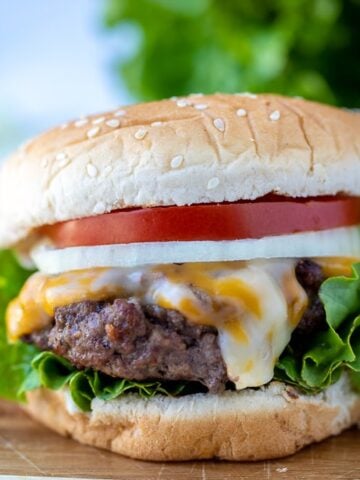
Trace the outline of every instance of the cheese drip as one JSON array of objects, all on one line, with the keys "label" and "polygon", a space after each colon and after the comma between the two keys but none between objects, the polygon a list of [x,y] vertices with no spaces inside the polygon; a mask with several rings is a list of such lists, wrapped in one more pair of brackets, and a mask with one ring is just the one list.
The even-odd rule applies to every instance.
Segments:
[{"label": "cheese drip", "polygon": [[275,363],[287,344],[307,305],[307,296],[297,281],[294,272],[295,260],[283,259],[245,262],[228,262],[153,266],[129,269],[119,268],[100,268],[70,272],[52,277],[39,273],[32,276],[25,285],[18,298],[9,305],[6,316],[9,340],[15,341],[25,335],[45,327],[51,323],[56,308],[85,300],[98,301],[135,296],[145,303],[151,303],[179,311],[192,323],[215,326],[219,333],[219,344],[227,369],[228,376],[235,384],[237,389],[263,385],[272,379]]}]

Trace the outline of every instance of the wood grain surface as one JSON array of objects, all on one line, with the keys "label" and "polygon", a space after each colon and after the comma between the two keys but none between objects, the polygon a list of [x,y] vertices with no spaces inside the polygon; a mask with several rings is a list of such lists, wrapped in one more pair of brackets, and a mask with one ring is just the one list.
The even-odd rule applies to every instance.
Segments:
[{"label": "wood grain surface", "polygon": [[254,463],[206,462],[176,463],[154,463],[135,461],[107,452],[80,445],[72,440],[60,437],[35,423],[15,406],[4,402],[0,402],[0,478],[59,478],[115,479],[178,480],[199,479],[203,480],[222,479],[266,479],[301,480],[305,479],[330,480],[360,480],[360,431],[353,429],[338,437],[310,447],[295,455],[281,460]]}]

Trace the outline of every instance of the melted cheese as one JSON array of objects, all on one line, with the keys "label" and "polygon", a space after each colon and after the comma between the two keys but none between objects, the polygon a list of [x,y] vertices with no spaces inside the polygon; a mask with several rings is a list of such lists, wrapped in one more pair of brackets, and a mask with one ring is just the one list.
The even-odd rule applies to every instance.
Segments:
[{"label": "melted cheese", "polygon": [[360,260],[358,257],[334,257],[330,258],[326,257],[319,257],[321,258],[316,258],[316,262],[321,266],[325,277],[340,276],[351,276],[352,272],[352,265]]},{"label": "melted cheese", "polygon": [[49,276],[39,273],[32,276],[25,285],[18,298],[10,304],[7,313],[8,338],[13,341],[24,335],[44,327],[51,322],[57,307],[85,300],[99,301],[119,297],[137,296],[143,303],[154,303],[164,307],[179,310],[190,322],[217,327],[219,334],[218,340],[229,377],[239,389],[263,385],[272,379],[275,363],[289,341],[292,333],[307,306],[307,296],[296,280],[294,272],[294,260],[276,260],[151,266],[131,269],[93,269],[71,272],[55,276]]}]

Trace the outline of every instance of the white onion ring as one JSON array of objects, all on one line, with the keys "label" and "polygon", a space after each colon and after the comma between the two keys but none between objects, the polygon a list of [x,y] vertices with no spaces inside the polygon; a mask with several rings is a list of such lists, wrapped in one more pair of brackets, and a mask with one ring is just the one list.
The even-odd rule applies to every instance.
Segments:
[{"label": "white onion ring", "polygon": [[122,244],[104,246],[76,247],[61,249],[54,249],[44,245],[39,245],[32,250],[31,257],[38,269],[47,274],[56,274],[73,270],[101,267],[133,267],[141,265],[179,263],[248,260],[258,258],[332,257],[337,256],[345,257],[360,256],[360,227],[348,227],[316,232],[310,232],[243,240],[225,241],[161,242]]}]

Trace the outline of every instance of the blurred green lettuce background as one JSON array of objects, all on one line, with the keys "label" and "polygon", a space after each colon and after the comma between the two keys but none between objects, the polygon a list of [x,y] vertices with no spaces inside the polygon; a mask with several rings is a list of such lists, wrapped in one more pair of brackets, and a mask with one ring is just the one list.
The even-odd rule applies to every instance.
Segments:
[{"label": "blurred green lettuce background", "polygon": [[138,99],[149,100],[195,92],[271,91],[291,95],[297,95],[330,103],[352,107],[360,105],[360,66],[359,57],[360,15],[360,0],[106,0],[106,25],[114,31],[132,24],[139,34],[138,48],[126,61],[118,62],[119,73],[124,78],[131,93]]}]

